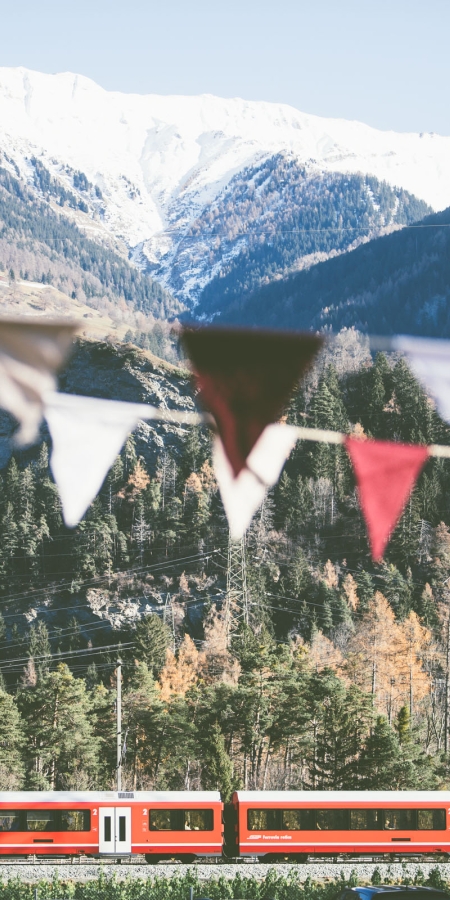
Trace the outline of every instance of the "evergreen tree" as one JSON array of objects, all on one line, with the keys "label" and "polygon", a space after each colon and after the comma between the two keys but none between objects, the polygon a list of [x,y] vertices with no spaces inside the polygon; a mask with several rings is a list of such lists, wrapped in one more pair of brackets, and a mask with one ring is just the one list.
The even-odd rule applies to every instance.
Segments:
[{"label": "evergreen tree", "polygon": [[372,790],[401,790],[414,789],[417,783],[417,777],[413,763],[402,754],[401,747],[394,731],[390,727],[385,717],[379,715],[372,733],[368,738],[359,760],[359,769],[361,776],[360,785],[361,789]]},{"label": "evergreen tree", "polygon": [[38,620],[37,624],[31,627],[28,636],[28,653],[35,666],[38,677],[42,677],[48,674],[50,663],[51,665],[52,654],[48,631],[47,627],[44,621]]},{"label": "evergreen tree", "polygon": [[33,686],[21,688],[18,698],[19,708],[25,721],[25,733],[26,737],[25,758],[27,772],[26,781],[28,787],[35,790],[90,789],[96,786],[96,778],[99,766],[98,752],[99,746],[93,733],[92,705],[83,680],[74,678],[66,665],[60,664],[55,671],[46,674]]},{"label": "evergreen tree", "polygon": [[141,618],[136,626],[133,637],[135,642],[135,653],[137,658],[147,666],[149,671],[156,677],[164,665],[166,658],[166,653],[171,641],[171,635],[169,629],[163,623],[158,615],[154,614],[150,614]]},{"label": "evergreen tree", "polygon": [[224,737],[217,722],[215,722],[207,733],[200,737],[200,760],[202,768],[202,787],[206,790],[219,790],[224,801],[229,801],[235,787],[233,776],[233,766],[230,758],[226,750]]},{"label": "evergreen tree", "polygon": [[24,775],[23,748],[25,743],[23,728],[23,723],[13,698],[2,689],[0,693],[0,790],[5,791],[16,791],[21,789],[23,785]]},{"label": "evergreen tree", "polygon": [[125,764],[124,774],[129,787],[134,790],[148,789],[153,783],[153,778],[158,753],[157,749],[159,738],[165,727],[164,717],[165,710],[154,680],[145,663],[136,664],[124,695],[124,726],[127,734]]}]

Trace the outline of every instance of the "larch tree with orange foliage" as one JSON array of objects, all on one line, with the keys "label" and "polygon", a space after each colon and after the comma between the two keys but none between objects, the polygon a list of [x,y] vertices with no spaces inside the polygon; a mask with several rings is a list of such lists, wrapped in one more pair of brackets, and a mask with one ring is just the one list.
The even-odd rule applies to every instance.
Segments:
[{"label": "larch tree with orange foliage", "polygon": [[415,694],[416,701],[430,692],[430,679],[423,667],[420,654],[422,645],[429,633],[421,626],[417,616],[412,613],[404,623],[398,622],[387,600],[380,592],[376,592],[367,612],[357,625],[349,643],[349,650],[346,669],[351,680],[367,692],[372,694],[376,706],[384,712],[390,723],[402,705],[410,705]]},{"label": "larch tree with orange foliage", "polygon": [[184,697],[188,691],[197,682],[199,665],[199,653],[192,639],[186,635],[176,655],[170,648],[167,651],[165,664],[159,676],[160,694],[162,700],[170,702],[173,697]]}]

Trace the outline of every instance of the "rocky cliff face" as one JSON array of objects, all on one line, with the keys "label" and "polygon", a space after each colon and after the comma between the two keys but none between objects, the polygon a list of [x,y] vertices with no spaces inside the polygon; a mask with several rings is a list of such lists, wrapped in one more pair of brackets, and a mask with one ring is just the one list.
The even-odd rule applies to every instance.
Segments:
[{"label": "rocky cliff face", "polygon": [[[157,358],[149,351],[144,351],[127,344],[83,341],[77,342],[72,356],[60,377],[60,390],[69,393],[146,404],[177,411],[195,411],[195,393],[189,372]],[[152,470],[158,455],[166,449],[177,450],[187,426],[170,423],[141,422],[135,435],[137,453],[143,457]]]}]

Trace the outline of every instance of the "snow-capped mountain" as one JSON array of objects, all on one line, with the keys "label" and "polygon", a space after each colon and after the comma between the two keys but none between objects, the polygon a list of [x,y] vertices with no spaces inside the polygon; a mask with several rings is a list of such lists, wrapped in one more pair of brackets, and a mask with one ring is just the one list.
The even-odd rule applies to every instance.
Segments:
[{"label": "snow-capped mountain", "polygon": [[[287,105],[203,96],[193,97],[120,94],[106,91],[87,78],[69,73],[48,75],[19,68],[0,68],[0,149],[5,164],[11,165],[22,179],[32,182],[36,169],[31,160],[36,157],[54,179],[74,190],[73,172],[83,173],[98,191],[98,202],[89,204],[89,214],[113,235],[122,238],[136,261],[153,269],[166,288],[174,289],[172,268],[184,251],[183,238],[188,232],[192,236],[197,220],[203,223],[235,177],[250,167],[253,171],[280,153],[315,178],[320,173],[363,173],[409,192],[438,211],[450,205],[450,138],[432,134],[408,134],[378,131],[361,123],[306,115]],[[196,277],[186,266],[181,278],[179,265],[176,292],[189,302],[196,299]],[[200,273],[203,287],[208,280],[208,250],[206,246]]]}]

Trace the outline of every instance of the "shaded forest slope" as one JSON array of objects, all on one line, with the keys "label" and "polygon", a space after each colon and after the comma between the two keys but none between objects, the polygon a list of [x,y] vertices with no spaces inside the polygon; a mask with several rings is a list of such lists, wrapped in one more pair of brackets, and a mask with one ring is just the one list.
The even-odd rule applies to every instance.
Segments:
[{"label": "shaded forest slope", "polygon": [[227,322],[274,327],[309,329],[355,327],[363,331],[382,334],[405,333],[450,337],[449,285],[450,281],[450,209],[423,219],[420,228],[413,227],[373,240],[350,253],[314,266],[308,270],[262,288],[241,304],[237,300],[222,318]]}]

